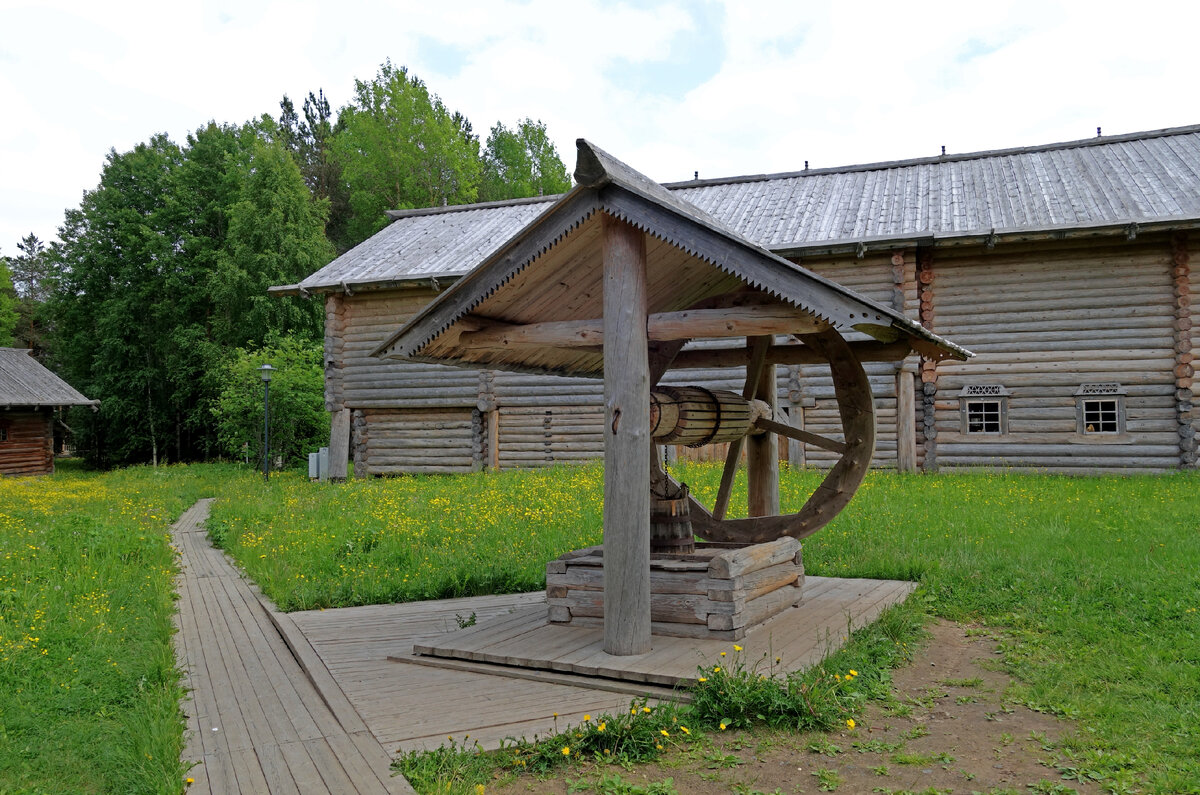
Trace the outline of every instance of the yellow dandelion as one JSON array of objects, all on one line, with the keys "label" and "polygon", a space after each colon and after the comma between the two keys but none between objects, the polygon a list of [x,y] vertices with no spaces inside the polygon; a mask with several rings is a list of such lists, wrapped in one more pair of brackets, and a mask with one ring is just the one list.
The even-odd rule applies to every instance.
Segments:
[{"label": "yellow dandelion", "polygon": [[485,795],[485,786],[481,784],[477,784],[474,791],[476,795]]},{"label": "yellow dandelion", "polygon": [[720,730],[722,731],[726,730],[727,726],[727,725],[723,720],[719,725]]},{"label": "yellow dandelion", "polygon": [[565,746],[561,749],[561,753],[565,756],[569,756],[570,754],[570,748],[569,746]]},{"label": "yellow dandelion", "polygon": [[188,777],[185,781],[186,784],[190,785],[194,783],[194,778],[190,777]]},{"label": "yellow dandelion", "polygon": [[847,719],[846,724],[848,728],[852,730],[855,728],[856,724],[854,720],[852,719]]},{"label": "yellow dandelion", "polygon": [[713,672],[715,673],[719,673],[721,670],[722,669],[718,666],[716,667],[714,667]]},{"label": "yellow dandelion", "polygon": [[600,732],[604,732],[606,728],[606,722],[602,722],[598,725],[597,730]]},{"label": "yellow dandelion", "polygon": [[719,656],[721,657],[725,657],[726,656],[726,652],[722,651]]},{"label": "yellow dandelion", "polygon": [[670,737],[670,735],[668,731],[661,729],[660,730],[660,734],[665,737]]},{"label": "yellow dandelion", "polygon": [[590,714],[585,714],[583,718],[585,722],[587,722],[591,720],[591,718]]},{"label": "yellow dandelion", "polygon": [[682,732],[687,735],[690,735],[690,730],[685,726],[680,725],[682,726],[679,727]]},{"label": "yellow dandelion", "polygon": [[736,652],[740,652],[743,651],[743,647],[739,645],[735,644],[734,645],[733,647]]},{"label": "yellow dandelion", "polygon": [[651,713],[651,708],[645,705],[642,709],[643,714],[644,713]]},{"label": "yellow dandelion", "polygon": [[656,744],[656,749],[661,751],[662,749],[663,751],[663,747],[661,744],[657,743]]},{"label": "yellow dandelion", "polygon": [[849,675],[852,676],[857,676],[858,672],[853,669],[849,669]]},{"label": "yellow dandelion", "polygon": [[699,677],[698,680],[699,683],[703,683],[707,681],[708,681],[706,677]]}]

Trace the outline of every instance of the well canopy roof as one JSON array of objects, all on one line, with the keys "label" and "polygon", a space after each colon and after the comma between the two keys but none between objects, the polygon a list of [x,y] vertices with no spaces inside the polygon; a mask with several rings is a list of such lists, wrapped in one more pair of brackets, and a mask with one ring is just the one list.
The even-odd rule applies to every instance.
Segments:
[{"label": "well canopy roof", "polygon": [[862,332],[885,343],[902,341],[930,358],[968,358],[967,351],[935,335],[908,318],[759,247],[702,210],[581,138],[575,186],[378,348],[375,355],[523,371],[597,377],[602,375],[603,253],[602,229],[606,215],[632,225],[646,233],[647,290],[652,340],[658,327],[666,340],[746,334],[745,326],[697,327],[697,320],[725,311],[738,322],[763,317],[773,333],[808,333],[828,327]]},{"label": "well canopy roof", "polygon": [[82,405],[98,405],[99,401],[89,399],[35,360],[28,349],[0,348],[0,409],[23,407],[52,407]]}]

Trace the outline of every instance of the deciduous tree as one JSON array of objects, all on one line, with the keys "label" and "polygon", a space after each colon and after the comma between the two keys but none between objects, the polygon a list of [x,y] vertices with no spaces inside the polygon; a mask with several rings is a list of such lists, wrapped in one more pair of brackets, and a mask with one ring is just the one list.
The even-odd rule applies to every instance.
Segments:
[{"label": "deciduous tree", "polygon": [[424,82],[401,67],[397,68],[385,61],[373,82],[356,81],[354,100],[340,113],[339,123],[344,127],[335,138],[334,149],[348,187],[351,216],[347,225],[347,241],[355,245],[386,225],[386,210],[475,202],[477,196],[480,168],[478,143],[465,116],[449,112],[439,97],[430,93]]},{"label": "deciduous tree", "polygon": [[519,122],[512,131],[499,121],[491,130],[482,156],[482,175],[479,197],[482,202],[562,193],[570,189],[571,182],[566,168],[549,138],[544,123],[527,118]]}]

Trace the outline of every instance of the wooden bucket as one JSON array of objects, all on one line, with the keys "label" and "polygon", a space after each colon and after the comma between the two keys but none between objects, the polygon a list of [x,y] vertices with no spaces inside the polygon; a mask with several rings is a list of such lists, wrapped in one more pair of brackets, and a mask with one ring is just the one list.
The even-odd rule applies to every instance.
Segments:
[{"label": "wooden bucket", "polygon": [[695,552],[695,543],[690,518],[687,486],[683,485],[671,496],[659,494],[652,488],[651,493],[650,536],[650,550],[652,554],[690,554]]},{"label": "wooden bucket", "polygon": [[660,386],[651,391],[650,430],[652,440],[658,444],[673,444],[697,447],[713,443],[724,443],[743,438],[750,428],[752,417],[750,403],[736,393],[722,390],[713,390],[692,386],[678,387]]}]

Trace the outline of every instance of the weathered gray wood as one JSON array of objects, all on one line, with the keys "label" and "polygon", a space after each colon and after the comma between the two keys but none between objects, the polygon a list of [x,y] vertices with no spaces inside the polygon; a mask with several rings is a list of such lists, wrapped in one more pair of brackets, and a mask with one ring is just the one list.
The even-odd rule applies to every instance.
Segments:
[{"label": "weathered gray wood", "polygon": [[630,224],[606,215],[603,220],[605,425],[604,519],[605,579],[604,651],[614,655],[635,655],[649,651],[651,639],[649,560],[650,465],[646,453],[649,446],[649,373],[647,329],[645,233]]},{"label": "weathered gray wood", "polygon": [[804,342],[824,352],[828,359],[837,397],[847,449],[800,511],[791,515],[720,521],[695,500],[690,504],[696,535],[714,541],[732,541],[752,543],[774,540],[786,535],[799,539],[812,534],[829,522],[848,502],[865,476],[874,452],[875,442],[875,425],[874,404],[869,381],[860,363],[854,359],[841,335],[834,330],[818,335],[805,335]]},{"label": "weathered gray wood", "polygon": [[902,472],[916,471],[917,459],[915,413],[915,390],[914,373],[906,369],[900,369],[896,375],[896,403],[897,469]]},{"label": "weathered gray wood", "polygon": [[[722,520],[728,506],[744,440],[744,438],[730,442],[723,467],[722,476],[714,503],[712,514],[716,521]],[[768,336],[761,336],[749,341],[750,359],[747,366],[745,383],[743,389],[743,397],[749,400],[754,399],[760,384],[760,376],[766,365],[766,354],[772,339]]]},{"label": "weathered gray wood", "polygon": [[709,565],[709,573],[713,578],[728,579],[754,572],[785,561],[793,560],[800,549],[800,543],[793,537],[783,537],[774,540],[720,553],[713,558]]},{"label": "weathered gray wood", "polygon": [[[671,369],[702,369],[744,366],[749,362],[750,352],[745,347],[732,348],[702,348],[680,352],[672,362]],[[891,362],[901,360],[911,353],[911,349],[905,342],[884,343],[873,341],[850,343],[850,347],[860,362]],[[773,345],[767,350],[766,361],[771,364],[790,365],[807,365],[822,364],[826,362],[817,351],[805,345],[794,344],[790,345]]]},{"label": "weathered gray wood", "polygon": [[[413,792],[402,778],[389,776],[387,755],[374,737],[350,737],[355,731],[364,736],[366,727],[335,681],[325,673],[325,666],[300,634],[291,629],[293,645],[309,658],[302,668],[271,619],[288,626],[290,618],[280,615],[248,585],[225,557],[208,544],[201,525],[207,514],[208,501],[199,501],[173,526],[173,539],[181,555],[179,631],[181,662],[195,699],[184,703],[190,730],[199,735],[185,746],[183,761],[200,761],[196,783],[211,792]],[[320,689],[305,673],[306,667],[321,684]]]},{"label": "weathered gray wood", "polygon": [[755,421],[755,427],[801,442],[808,443],[825,450],[838,453],[844,453],[847,448],[844,443],[787,425],[770,420],[760,418]]},{"label": "weathered gray wood", "polygon": [[[779,514],[779,446],[777,433],[751,434],[745,441],[747,452],[748,510],[749,516],[763,516]],[[747,338],[747,347],[754,348],[761,345],[763,349],[764,363],[759,373],[755,387],[755,397],[766,403],[770,410],[770,416],[774,418],[778,403],[775,373],[775,365],[766,363],[765,356],[773,340],[771,336]]]},{"label": "weathered gray wood", "polygon": [[[763,334],[791,334],[814,333],[829,326],[808,313],[781,305],[710,309],[699,309],[650,314],[647,320],[648,340],[658,342],[684,340],[699,337],[716,338]],[[459,344],[467,348],[564,347],[592,347],[602,345],[605,336],[603,319],[540,322],[519,325],[490,321],[481,330],[465,332],[459,336]]]}]

